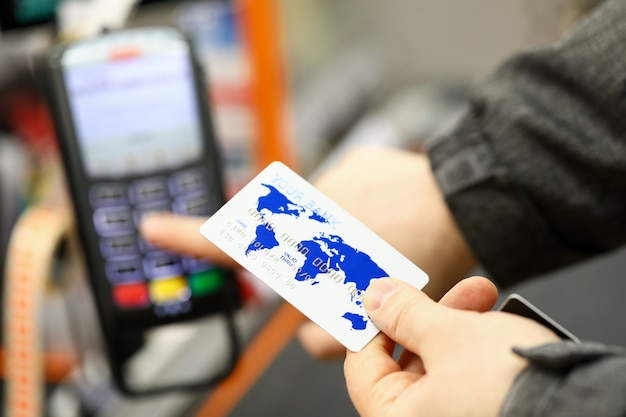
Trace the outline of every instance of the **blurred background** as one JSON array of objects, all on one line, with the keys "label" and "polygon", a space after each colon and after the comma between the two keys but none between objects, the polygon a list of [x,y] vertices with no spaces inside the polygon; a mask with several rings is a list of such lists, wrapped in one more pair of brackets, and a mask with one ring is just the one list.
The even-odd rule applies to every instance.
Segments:
[{"label": "blurred background", "polygon": [[[580,0],[338,0],[255,0],[228,1],[206,0],[0,0],[0,264],[6,269],[9,239],[18,219],[28,208],[39,203],[62,198],[64,185],[56,162],[58,155],[50,113],[42,96],[35,60],[53,45],[95,35],[104,29],[166,25],[186,30],[195,41],[206,72],[214,124],[222,152],[227,193],[232,195],[271,159],[282,159],[311,180],[353,146],[372,144],[420,150],[424,139],[452,128],[464,110],[469,89],[507,57],[522,50],[548,45],[597,2]],[[41,395],[43,415],[50,416],[356,416],[346,392],[340,362],[321,363],[310,358],[292,338],[293,326],[259,360],[257,373],[237,378],[226,391],[211,390],[167,393],[150,398],[127,398],[116,392],[105,369],[93,308],[80,267],[69,279],[66,270],[56,266],[44,286],[37,310],[40,318],[33,332],[39,339],[42,362],[36,364],[35,394]],[[626,336],[616,331],[624,314],[611,306],[620,305],[614,284],[626,267],[624,255],[619,252],[509,290],[525,295],[579,337],[626,345]],[[280,302],[267,290],[248,277],[249,288],[237,322],[246,350],[271,326],[279,326]],[[174,350],[172,357],[163,363],[163,372],[195,366]],[[217,394],[232,399],[213,409]],[[5,405],[2,415],[26,415]],[[192,338],[183,343],[207,343],[205,339]],[[3,314],[6,345],[6,324],[13,319]],[[14,297],[2,288],[4,301]]]}]

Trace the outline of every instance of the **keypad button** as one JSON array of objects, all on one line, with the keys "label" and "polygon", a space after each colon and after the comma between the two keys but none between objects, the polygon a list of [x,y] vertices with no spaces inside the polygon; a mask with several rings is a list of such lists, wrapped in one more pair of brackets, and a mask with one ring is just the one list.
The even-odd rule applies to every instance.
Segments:
[{"label": "keypad button", "polygon": [[191,292],[184,277],[173,277],[173,278],[151,281],[149,284],[150,296],[154,304],[164,304],[176,302],[181,302],[189,300],[191,296]]},{"label": "keypad button", "polygon": [[111,260],[106,263],[105,267],[108,280],[112,284],[128,283],[133,282],[142,281],[146,278],[143,272],[143,267],[141,258],[137,257],[129,258]]},{"label": "keypad button", "polygon": [[177,196],[203,191],[207,189],[207,175],[205,170],[200,168],[195,168],[172,174],[169,180],[170,191],[173,196]]},{"label": "keypad button", "polygon": [[194,273],[203,271],[215,268],[215,265],[207,261],[193,257],[182,257],[182,264],[183,270],[187,273]]},{"label": "keypad button", "polygon": [[104,183],[102,184],[97,184],[91,187],[89,194],[90,202],[93,208],[97,208],[101,207],[122,206],[128,205],[128,198],[126,185],[123,183]]},{"label": "keypad button", "polygon": [[93,219],[96,230],[101,236],[110,236],[134,230],[134,228],[131,209],[125,207],[108,207],[96,209],[94,212]]},{"label": "keypad button", "polygon": [[100,239],[100,247],[102,255],[106,258],[134,255],[138,254],[139,250],[138,246],[137,237],[135,234],[128,234],[119,236],[105,237]]},{"label": "keypad button", "polygon": [[162,250],[162,248],[159,248],[150,243],[144,239],[140,237],[138,239],[140,252],[144,253],[144,254],[148,253]]},{"label": "keypad button", "polygon": [[208,216],[214,213],[216,208],[214,204],[210,199],[208,194],[198,194],[196,195],[188,196],[176,198],[173,205],[174,212],[184,215],[195,216]]},{"label": "keypad button", "polygon": [[166,252],[159,252],[157,253],[150,253],[145,256],[144,263],[144,268],[146,276],[150,279],[177,276],[182,274],[182,269],[179,256]]},{"label": "keypad button", "polygon": [[121,308],[143,308],[151,305],[148,287],[146,283],[141,283],[120,284],[112,287],[113,301]]},{"label": "keypad button", "polygon": [[169,198],[169,193],[167,187],[167,183],[165,177],[153,177],[134,181],[129,188],[129,192],[132,202],[137,205],[156,202],[167,201]]},{"label": "keypad button", "polygon": [[159,317],[166,317],[168,316],[173,317],[190,312],[191,310],[191,301],[184,301],[182,302],[171,302],[163,304],[158,304],[154,305],[154,313]]},{"label": "keypad button", "polygon": [[193,296],[198,297],[205,296],[218,291],[223,285],[224,281],[224,277],[221,271],[217,269],[213,269],[189,275],[188,279],[190,288]]},{"label": "keypad button", "polygon": [[137,232],[141,219],[149,213],[158,212],[175,212],[182,215],[208,216],[218,209],[207,189],[210,185],[207,170],[201,167],[193,167],[168,176],[156,176],[137,180],[127,185],[122,182],[110,182],[93,185],[89,193],[90,203],[94,209],[93,220],[99,239],[100,249],[105,261],[105,270],[114,301],[118,307],[127,309],[152,307],[156,315],[176,315],[191,311],[192,297],[202,297],[218,291],[226,278],[221,270],[207,261],[189,257],[182,257],[165,251],[146,242]]}]

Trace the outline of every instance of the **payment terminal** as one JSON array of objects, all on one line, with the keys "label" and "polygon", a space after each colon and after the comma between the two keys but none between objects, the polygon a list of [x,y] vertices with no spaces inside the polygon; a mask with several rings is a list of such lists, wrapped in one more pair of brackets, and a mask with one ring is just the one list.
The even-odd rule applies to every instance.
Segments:
[{"label": "payment terminal", "polygon": [[[211,117],[204,77],[189,39],[176,29],[164,27],[151,27],[108,32],[96,37],[52,48],[43,61],[47,96],[51,108],[90,282],[115,379],[122,391],[130,394],[209,385],[229,373],[236,359],[236,332],[232,323],[232,314],[240,304],[238,288],[232,273],[207,261],[165,251],[143,240],[137,230],[140,219],[152,212],[172,212],[184,215],[209,217],[224,201],[223,183],[218,146],[211,125]],[[226,335],[231,341],[231,355],[223,372],[204,381],[137,391],[128,385],[121,370],[124,363],[143,346],[145,331],[164,325],[197,319],[211,315],[222,315],[227,323]]]}]

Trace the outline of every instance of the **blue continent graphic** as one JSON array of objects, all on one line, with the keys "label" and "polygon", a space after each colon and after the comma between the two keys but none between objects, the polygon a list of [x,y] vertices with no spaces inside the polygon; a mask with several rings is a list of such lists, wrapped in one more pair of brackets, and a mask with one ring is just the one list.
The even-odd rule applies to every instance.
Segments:
[{"label": "blue continent graphic", "polygon": [[249,245],[245,253],[247,257],[250,252],[263,249],[271,249],[279,244],[275,236],[274,230],[269,229],[265,224],[261,224],[256,227],[255,232],[255,239]]},{"label": "blue continent graphic", "polygon": [[[312,286],[319,283],[318,275],[322,274],[343,273],[343,285],[353,283],[356,291],[352,295],[353,300],[363,293],[372,279],[387,277],[387,273],[374,262],[369,255],[345,243],[341,236],[335,235],[328,235],[321,232],[317,237],[301,242],[300,253],[305,253],[306,257],[303,265],[293,278],[298,281],[308,281]],[[262,184],[269,190],[268,194],[260,197],[257,202],[257,212],[262,213],[266,210],[273,214],[287,215],[305,219],[301,215],[308,213],[307,219],[323,223],[328,223],[324,217],[295,203],[270,184]],[[270,249],[279,244],[274,231],[265,223],[257,226],[255,237],[246,250],[246,256],[255,250]],[[368,319],[363,315],[347,311],[342,317],[350,321],[353,330],[365,330]],[[357,300],[355,304],[360,306],[361,301]]]},{"label": "blue continent graphic", "polygon": [[272,213],[277,214],[286,214],[298,217],[307,210],[305,208],[292,202],[292,201],[274,187],[274,186],[267,184],[262,184],[271,191],[266,195],[258,198],[257,209],[260,213],[262,209],[266,209]]},{"label": "blue continent graphic", "polygon": [[344,284],[354,283],[359,294],[367,288],[371,279],[379,278],[388,276],[388,274],[373,261],[370,256],[365,253],[360,251],[345,243],[341,237],[336,235],[326,236],[322,235],[307,241],[302,241],[300,245],[310,250],[301,269],[301,273],[296,276],[296,280],[315,279],[318,274],[336,271],[342,271],[345,275]]},{"label": "blue continent graphic", "polygon": [[367,324],[367,320],[361,315],[349,312],[346,312],[342,317],[348,320],[352,323],[352,329],[357,330],[363,330],[365,329]]},{"label": "blue continent graphic", "polygon": [[[270,190],[268,194],[259,198],[257,202],[257,210],[260,214],[264,208],[273,214],[284,214],[299,217],[301,213],[306,209],[295,204],[274,187],[268,184],[262,184]],[[275,236],[274,230],[269,229],[265,223],[257,226],[255,233],[255,238],[248,247],[245,253],[247,257],[253,251],[265,249],[271,249],[279,244]]]}]

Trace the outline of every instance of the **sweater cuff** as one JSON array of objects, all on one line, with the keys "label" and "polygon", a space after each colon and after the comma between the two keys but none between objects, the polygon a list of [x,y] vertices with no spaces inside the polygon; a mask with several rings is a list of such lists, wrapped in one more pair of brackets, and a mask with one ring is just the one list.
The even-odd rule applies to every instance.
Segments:
[{"label": "sweater cuff", "polygon": [[500,417],[520,417],[524,416],[543,417],[565,416],[569,417],[598,416],[606,417],[621,416],[626,409],[626,400],[623,394],[626,383],[624,375],[626,368],[626,351],[622,348],[612,347],[591,343],[576,344],[572,342],[559,342],[528,349],[513,349],[517,354],[529,360],[529,366],[518,375],[501,409]]},{"label": "sweater cuff", "polygon": [[527,277],[531,277],[579,259],[578,255],[564,250],[561,243],[539,211],[516,184],[508,168],[499,161],[487,138],[480,129],[479,110],[467,115],[453,134],[428,143],[427,148],[433,171],[455,221],[482,267],[502,286],[510,286]]}]

